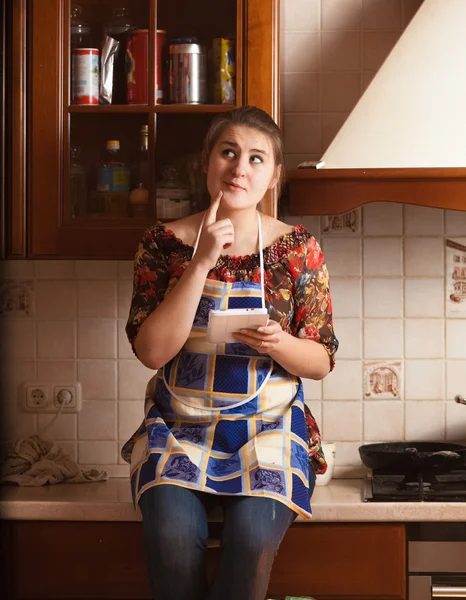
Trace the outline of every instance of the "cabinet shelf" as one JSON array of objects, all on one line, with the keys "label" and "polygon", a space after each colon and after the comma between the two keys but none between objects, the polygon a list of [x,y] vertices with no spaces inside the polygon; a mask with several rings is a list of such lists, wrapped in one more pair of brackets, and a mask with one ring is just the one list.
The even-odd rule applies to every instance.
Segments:
[{"label": "cabinet shelf", "polygon": [[71,105],[67,108],[69,113],[79,113],[83,114],[96,113],[101,113],[105,114],[110,113],[120,113],[124,114],[133,113],[137,113],[146,114],[151,112],[151,108],[146,105]]},{"label": "cabinet shelf", "polygon": [[236,108],[238,106],[228,105],[205,104],[199,105],[168,104],[164,105],[159,105],[155,106],[155,113],[200,113],[202,114],[211,113],[227,112]]},{"label": "cabinet shelf", "polygon": [[110,113],[113,114],[117,113],[125,114],[132,113],[147,114],[151,113],[172,114],[205,114],[227,112],[238,107],[231,105],[220,105],[210,104],[196,105],[168,104],[166,105],[158,105],[150,107],[146,105],[70,105],[68,108],[68,113],[91,114],[101,113],[106,114]]}]

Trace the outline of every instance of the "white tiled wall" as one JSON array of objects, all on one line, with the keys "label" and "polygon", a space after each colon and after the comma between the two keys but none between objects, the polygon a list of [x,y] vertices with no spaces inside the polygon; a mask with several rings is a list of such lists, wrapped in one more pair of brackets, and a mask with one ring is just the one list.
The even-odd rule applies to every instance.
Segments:
[{"label": "white tiled wall", "polygon": [[[357,234],[322,234],[320,217],[289,218],[289,222],[301,222],[321,241],[330,272],[336,333],[341,341],[336,370],[322,382],[304,381],[305,397],[320,425],[325,440],[337,442],[337,474],[357,474],[359,465],[358,446],[365,442],[409,439],[466,440],[466,407],[453,403],[455,393],[466,395],[466,318],[446,318],[445,237],[466,238],[466,214],[386,203],[365,206],[361,212],[362,228]],[[11,261],[2,265],[5,279],[28,282],[34,294],[33,315],[4,322],[3,369],[8,374],[3,383],[5,439],[11,440],[34,433],[53,417],[22,413],[17,406],[17,387],[21,381],[37,379],[56,382],[79,379],[83,390],[83,411],[77,415],[63,415],[48,432],[84,466],[106,467],[111,475],[127,476],[127,469],[119,457],[120,446],[138,426],[142,418],[144,388],[152,373],[133,358],[124,330],[131,295],[132,261]],[[422,0],[282,0],[282,87],[287,159],[291,166],[305,158],[319,158]],[[400,398],[374,400],[364,396],[364,362],[377,360],[401,363]]]},{"label": "white tiled wall", "polygon": [[[453,403],[454,396],[460,393],[466,396],[466,311],[463,318],[446,318],[446,278],[449,274],[446,260],[445,239],[453,237],[447,223],[463,222],[462,234],[466,233],[466,227],[462,213],[417,207],[379,203],[361,208],[361,231],[355,234],[323,233],[315,216],[310,227],[306,218],[290,217],[289,222],[302,221],[320,241],[329,268],[336,334],[340,341],[336,370],[322,382],[314,382],[305,386],[305,396],[311,409],[322,416],[320,422],[324,440],[337,442],[337,473],[358,472],[355,454],[348,451],[348,443],[356,445],[376,441],[415,440],[442,440],[466,442],[466,407]],[[399,398],[385,399],[366,398],[364,394],[364,364],[371,361],[401,362],[401,381]]]},{"label": "white tiled wall", "polygon": [[27,282],[32,291],[33,311],[29,316],[3,319],[2,330],[9,344],[1,344],[6,354],[2,361],[2,369],[5,374],[2,397],[6,422],[3,428],[4,441],[30,435],[48,424],[54,416],[23,413],[18,406],[18,384],[24,381],[67,382],[77,380],[82,384],[83,407],[80,413],[60,416],[47,431],[59,444],[64,446],[80,464],[86,467],[106,468],[112,476],[127,476],[127,466],[119,457],[120,447],[139,425],[143,416],[143,402],[145,387],[153,373],[138,362],[132,353],[124,329],[130,303],[132,287],[132,261],[8,261],[2,265],[4,281]]},{"label": "white tiled wall", "polygon": [[[365,442],[410,439],[466,441],[466,408],[452,402],[456,393],[466,394],[466,318],[446,318],[446,260],[445,239],[453,237],[450,232],[466,233],[465,222],[462,213],[386,204],[364,206],[361,210],[361,227],[357,233],[321,233],[321,217],[288,218],[290,222],[300,221],[321,241],[330,273],[336,333],[340,340],[336,370],[321,382],[304,381],[305,397],[320,425],[325,440],[337,442],[337,474],[359,474],[357,447]],[[29,317],[4,320],[4,335],[9,340],[8,355],[3,361],[6,374],[3,395],[6,407],[6,438],[11,440],[30,434],[50,422],[52,416],[24,414],[17,407],[17,386],[22,381],[35,379],[56,382],[79,379],[83,390],[83,411],[77,415],[63,415],[48,432],[75,456],[82,465],[105,466],[113,476],[125,476],[128,470],[119,457],[120,446],[138,426],[142,417],[144,388],[152,373],[138,362],[132,354],[124,331],[132,290],[132,262],[82,261],[9,261],[3,265],[7,279],[28,283],[33,292],[34,309]],[[400,397],[377,399],[365,397],[364,363],[376,360],[401,363]]]}]

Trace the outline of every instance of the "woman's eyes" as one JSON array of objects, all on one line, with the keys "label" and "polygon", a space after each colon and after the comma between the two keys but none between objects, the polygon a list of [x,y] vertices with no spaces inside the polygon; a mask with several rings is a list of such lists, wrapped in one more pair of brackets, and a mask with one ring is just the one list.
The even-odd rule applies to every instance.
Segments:
[{"label": "woman's eyes", "polygon": [[[229,158],[234,158],[235,156],[235,152],[230,149],[226,149],[221,153],[225,156]],[[262,157],[256,156],[258,155],[254,155],[250,157],[250,161],[254,164],[259,164],[263,162],[261,158]]]}]

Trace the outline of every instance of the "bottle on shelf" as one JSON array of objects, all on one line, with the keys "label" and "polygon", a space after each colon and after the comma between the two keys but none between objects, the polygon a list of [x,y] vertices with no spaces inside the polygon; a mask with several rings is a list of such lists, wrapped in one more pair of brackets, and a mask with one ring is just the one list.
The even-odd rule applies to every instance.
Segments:
[{"label": "bottle on shelf", "polygon": [[128,202],[129,198],[130,178],[130,168],[125,164],[120,155],[120,144],[119,140],[108,140],[106,146],[106,152],[97,169],[97,182],[96,191],[91,193],[90,197],[89,216],[96,217],[108,217],[125,218],[129,216],[128,211],[129,207]]},{"label": "bottle on shelf", "polygon": [[149,161],[148,138],[148,125],[142,125],[140,129],[140,138],[139,149],[132,167],[132,174],[131,187],[134,188],[140,184],[147,189],[149,189]]},{"label": "bottle on shelf", "polygon": [[104,24],[103,33],[115,39],[119,42],[119,47],[114,66],[113,83],[112,104],[127,104],[127,98],[126,56],[126,49],[128,36],[130,32],[136,29],[134,22],[130,19],[128,8],[120,5],[113,8],[112,16],[108,22]]},{"label": "bottle on shelf", "polygon": [[70,41],[71,49],[82,48],[91,48],[91,29],[89,24],[81,18],[82,12],[82,7],[76,4],[72,6],[70,24]]},{"label": "bottle on shelf", "polygon": [[129,198],[131,213],[132,217],[146,217],[149,201],[149,162],[148,139],[148,125],[142,125],[140,131],[140,145],[138,154],[132,170],[132,189]]},{"label": "bottle on shelf", "polygon": [[124,162],[121,157],[119,140],[108,140],[106,144],[106,152],[98,168],[97,177],[97,191],[102,192],[129,192],[130,182],[130,169]]},{"label": "bottle on shelf", "polygon": [[79,161],[80,148],[75,146],[70,149],[71,156],[70,165],[70,203],[71,217],[73,218],[86,216],[87,212],[87,196],[88,192],[87,185],[87,172],[84,166]]}]

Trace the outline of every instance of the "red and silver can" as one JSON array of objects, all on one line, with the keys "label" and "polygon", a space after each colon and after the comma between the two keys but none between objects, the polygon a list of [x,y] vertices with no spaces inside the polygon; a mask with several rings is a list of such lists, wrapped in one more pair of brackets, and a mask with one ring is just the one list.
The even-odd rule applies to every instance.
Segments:
[{"label": "red and silver can", "polygon": [[148,98],[148,29],[143,29],[132,31],[128,40],[127,47],[128,68],[127,77],[127,88],[128,104],[147,104]]},{"label": "red and silver can", "polygon": [[156,70],[155,83],[156,93],[155,104],[163,104],[164,100],[163,79],[163,72],[164,50],[167,38],[167,34],[165,30],[157,30],[157,41]]},{"label": "red and silver can", "polygon": [[99,50],[94,48],[77,48],[72,50],[72,104],[77,104],[88,105],[99,104]]}]

